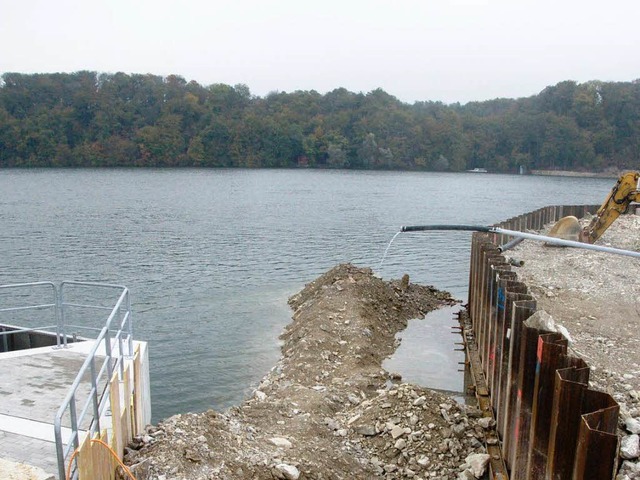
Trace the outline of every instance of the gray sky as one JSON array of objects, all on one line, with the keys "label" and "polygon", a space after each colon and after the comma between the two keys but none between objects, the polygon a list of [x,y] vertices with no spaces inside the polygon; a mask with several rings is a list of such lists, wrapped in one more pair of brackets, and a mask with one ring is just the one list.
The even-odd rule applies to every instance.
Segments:
[{"label": "gray sky", "polygon": [[204,85],[246,83],[254,94],[262,96],[271,91],[315,90],[324,93],[338,87],[365,93],[379,87],[403,101],[436,100],[448,103],[532,95],[562,80],[628,81],[640,78],[640,0],[394,0],[320,0],[312,3],[304,0],[181,0],[0,0],[0,72],[33,73],[87,71],[168,74],[174,73]]}]

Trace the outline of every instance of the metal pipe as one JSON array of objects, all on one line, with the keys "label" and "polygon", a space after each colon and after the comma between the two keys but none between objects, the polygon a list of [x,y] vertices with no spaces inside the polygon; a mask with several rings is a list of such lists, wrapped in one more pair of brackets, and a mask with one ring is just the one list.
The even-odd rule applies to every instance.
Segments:
[{"label": "metal pipe", "polygon": [[541,235],[504,229],[497,227],[493,227],[489,230],[493,233],[500,233],[524,239],[530,239],[561,246],[566,246],[622,255],[640,258],[640,252],[632,251],[597,245],[567,240]]},{"label": "metal pipe", "polygon": [[461,225],[433,225],[411,226],[402,226],[400,230],[402,232],[429,231],[469,231],[490,232],[492,227],[483,226],[475,225]]},{"label": "metal pipe", "polygon": [[27,310],[40,309],[55,307],[57,305],[54,303],[52,304],[45,304],[29,306],[17,307],[9,307],[0,309],[0,312],[11,312]]},{"label": "metal pipe", "polygon": [[505,229],[498,227],[466,225],[427,225],[423,226],[405,226],[401,227],[401,232],[434,231],[473,231],[502,234],[519,238],[541,241],[550,244],[562,246],[566,246],[615,254],[640,258],[640,252],[626,250],[585,243],[567,240],[536,234]]},{"label": "metal pipe", "polygon": [[96,375],[95,361],[95,357],[93,357],[90,364],[91,372],[91,378],[92,388],[91,395],[93,403],[93,409],[95,425],[95,430],[99,436],[101,432],[100,423],[100,416],[98,394],[98,381]]},{"label": "metal pipe", "polygon": [[54,419],[54,433],[56,453],[58,468],[58,472],[59,478],[64,479],[66,475],[65,468],[65,455],[63,449],[62,432],[61,434],[62,425],[62,421],[61,416],[56,416]]},{"label": "metal pipe", "polygon": [[134,354],[133,341],[133,325],[131,317],[131,302],[129,292],[127,288],[126,305],[126,311],[123,320],[123,326],[124,322],[128,322],[128,342],[129,354],[133,359]]},{"label": "metal pipe", "polygon": [[63,341],[63,347],[67,349],[67,337],[65,325],[65,312],[63,292],[63,284],[61,284],[60,288],[57,289],[57,305],[56,309],[58,313],[58,318]]},{"label": "metal pipe", "polygon": [[523,241],[524,241],[524,238],[518,237],[517,237],[502,245],[498,246],[498,248],[500,252],[504,252],[516,246]]}]

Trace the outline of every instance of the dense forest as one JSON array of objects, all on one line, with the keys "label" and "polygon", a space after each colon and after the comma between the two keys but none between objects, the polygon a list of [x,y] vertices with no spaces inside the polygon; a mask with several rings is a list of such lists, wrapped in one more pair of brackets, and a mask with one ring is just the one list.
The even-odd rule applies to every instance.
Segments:
[{"label": "dense forest", "polygon": [[449,105],[438,102],[404,103],[379,88],[364,95],[339,88],[323,95],[314,91],[274,92],[262,97],[254,96],[246,85],[201,85],[178,76],[106,74],[84,71],[71,74],[34,74],[4,73],[0,82],[0,167],[103,166],[173,167],[178,166],[227,167],[299,167],[444,170],[455,171],[483,167],[491,171],[508,172],[520,168],[600,171],[606,169],[638,168],[640,153],[640,80],[618,83],[594,81],[580,84],[567,80],[528,98],[496,100]]}]

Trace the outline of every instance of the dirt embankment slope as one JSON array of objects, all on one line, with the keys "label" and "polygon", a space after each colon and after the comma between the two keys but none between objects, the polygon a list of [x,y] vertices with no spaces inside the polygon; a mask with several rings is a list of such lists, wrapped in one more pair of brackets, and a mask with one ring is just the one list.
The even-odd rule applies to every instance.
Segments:
[{"label": "dirt embankment slope", "polygon": [[381,367],[382,361],[396,349],[395,333],[405,328],[409,319],[419,317],[443,304],[455,303],[448,294],[429,287],[409,284],[408,277],[400,281],[385,282],[373,276],[370,270],[341,264],[320,277],[290,299],[294,319],[283,334],[282,358],[261,383],[251,399],[223,413],[209,411],[205,413],[176,415],[153,427],[132,446],[126,458],[139,480],[198,479],[356,479],[385,478],[446,479],[479,477],[487,459],[482,442],[484,432],[477,409],[464,407],[444,395],[413,385],[401,384]]}]

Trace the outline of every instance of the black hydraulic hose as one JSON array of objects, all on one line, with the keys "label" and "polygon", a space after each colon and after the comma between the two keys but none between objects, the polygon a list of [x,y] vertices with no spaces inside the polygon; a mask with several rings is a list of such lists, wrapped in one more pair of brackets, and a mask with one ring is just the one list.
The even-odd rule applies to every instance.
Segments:
[{"label": "black hydraulic hose", "polygon": [[492,227],[485,226],[465,225],[425,225],[421,226],[401,226],[401,232],[433,231],[467,231],[490,232]]}]

